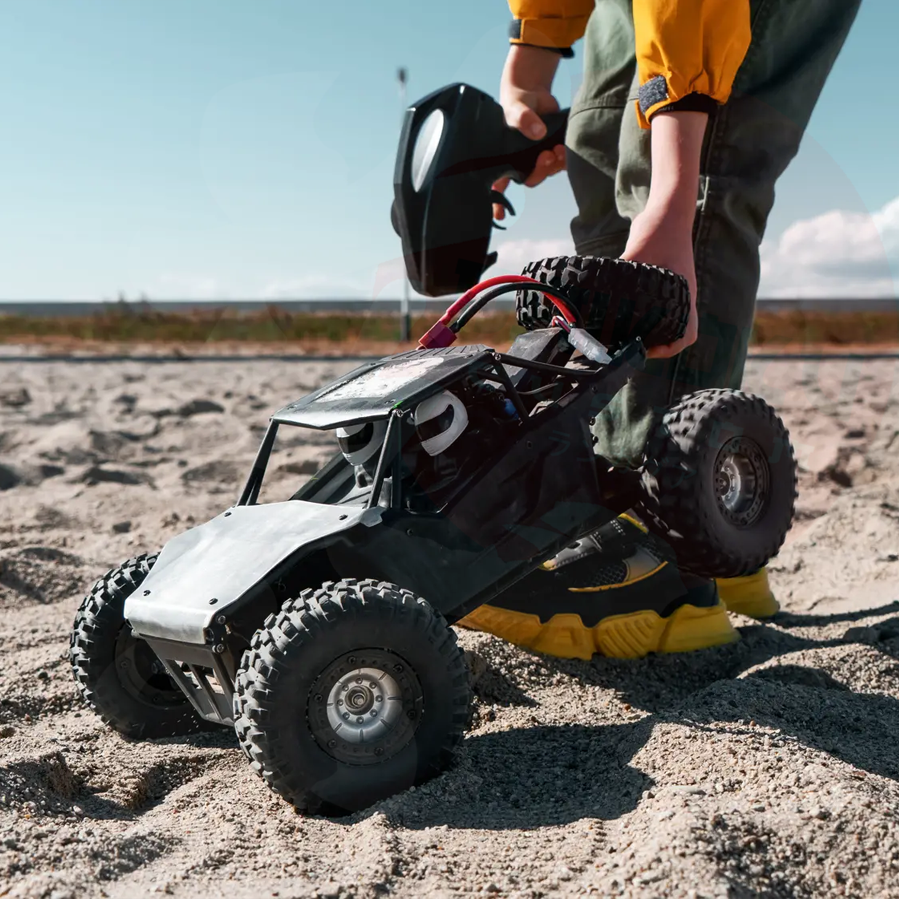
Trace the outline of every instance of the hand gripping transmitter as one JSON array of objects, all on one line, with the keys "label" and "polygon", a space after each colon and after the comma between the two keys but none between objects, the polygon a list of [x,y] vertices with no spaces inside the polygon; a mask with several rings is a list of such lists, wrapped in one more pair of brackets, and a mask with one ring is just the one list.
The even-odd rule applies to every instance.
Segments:
[{"label": "hand gripping transmitter", "polygon": [[407,273],[414,290],[433,297],[465,291],[480,281],[483,271],[495,262],[497,253],[488,251],[493,223],[492,203],[500,203],[513,215],[515,210],[503,195],[492,190],[492,184],[503,175],[522,183],[533,170],[539,153],[563,143],[569,110],[542,116],[548,131],[543,141],[533,141],[506,125],[502,107],[487,94],[466,84],[453,84],[427,96],[407,109],[402,130],[394,176],[394,201],[391,212],[392,225],[401,239]]}]

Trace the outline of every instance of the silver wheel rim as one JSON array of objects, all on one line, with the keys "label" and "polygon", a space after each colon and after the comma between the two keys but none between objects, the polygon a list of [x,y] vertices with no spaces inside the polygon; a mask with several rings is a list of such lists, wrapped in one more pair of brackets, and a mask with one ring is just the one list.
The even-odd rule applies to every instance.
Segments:
[{"label": "silver wheel rim", "polygon": [[359,744],[374,741],[392,729],[402,714],[402,693],[397,682],[388,672],[372,667],[360,667],[343,675],[330,690],[327,701],[327,718],[335,734],[347,742]]},{"label": "silver wheel rim", "polygon": [[323,751],[338,761],[352,765],[367,765],[385,762],[404,749],[413,738],[424,712],[423,695],[420,683],[414,670],[404,659],[387,649],[361,648],[339,657],[326,667],[311,686],[306,708],[306,717],[313,737]]},{"label": "silver wheel rim", "polygon": [[732,525],[742,528],[752,527],[760,519],[767,505],[770,479],[768,463],[759,445],[752,440],[741,436],[727,441],[717,455],[714,475],[716,500],[722,516]]}]

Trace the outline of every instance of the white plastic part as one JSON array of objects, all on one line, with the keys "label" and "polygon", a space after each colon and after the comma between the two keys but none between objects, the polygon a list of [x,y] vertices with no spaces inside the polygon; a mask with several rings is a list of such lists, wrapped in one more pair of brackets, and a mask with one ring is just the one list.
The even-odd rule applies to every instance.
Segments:
[{"label": "white plastic part", "polygon": [[[336,432],[340,448],[348,462],[353,465],[360,465],[367,461],[381,449],[386,434],[387,424],[383,419],[373,422],[337,428]],[[360,438],[365,429],[370,429],[370,433],[365,434],[365,442],[353,449],[348,448],[359,442],[349,440],[354,437]]]},{"label": "white plastic part", "polygon": [[606,347],[593,337],[586,330],[579,328],[571,328],[566,336],[571,346],[592,361],[603,364],[611,363],[611,358]]},{"label": "white plastic part", "polygon": [[431,456],[436,456],[448,449],[465,430],[469,421],[467,411],[461,400],[454,394],[449,391],[443,391],[424,400],[415,408],[414,422],[420,436],[423,430],[427,433],[430,429],[425,427],[429,422],[433,422],[445,416],[447,420],[438,432],[421,439],[422,448]]}]

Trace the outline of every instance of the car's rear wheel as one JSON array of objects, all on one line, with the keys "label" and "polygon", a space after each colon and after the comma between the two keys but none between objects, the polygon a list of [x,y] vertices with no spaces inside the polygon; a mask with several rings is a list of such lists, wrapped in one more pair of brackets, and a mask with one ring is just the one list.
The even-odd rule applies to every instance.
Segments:
[{"label": "car's rear wheel", "polygon": [[432,777],[446,767],[462,737],[470,715],[471,694],[464,657],[451,628],[427,602],[394,585],[370,580],[344,580],[308,590],[288,602],[256,633],[238,669],[234,702],[235,730],[253,766],[274,791],[302,810],[329,813],[352,812]]},{"label": "car's rear wheel", "polygon": [[[685,330],[690,307],[689,288],[683,277],[660,267],[621,259],[585,256],[568,256],[542,259],[528,264],[521,273],[564,292],[582,316],[585,328],[612,350],[637,337],[648,347],[670,343],[681,337]],[[520,325],[529,331],[549,327],[556,310],[537,289],[521,289],[516,294],[517,319]]]}]

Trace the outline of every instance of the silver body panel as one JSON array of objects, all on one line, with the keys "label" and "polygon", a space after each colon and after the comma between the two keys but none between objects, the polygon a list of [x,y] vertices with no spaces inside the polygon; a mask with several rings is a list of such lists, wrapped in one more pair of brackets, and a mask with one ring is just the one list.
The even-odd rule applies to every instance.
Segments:
[{"label": "silver body panel", "polygon": [[139,589],[126,600],[124,612],[136,635],[206,645],[205,629],[213,623],[214,617],[224,613],[280,563],[304,545],[349,529],[361,522],[379,518],[379,510],[347,505],[330,505],[294,500],[289,502],[235,507],[207,522],[175,537],[166,544],[153,568]]}]

